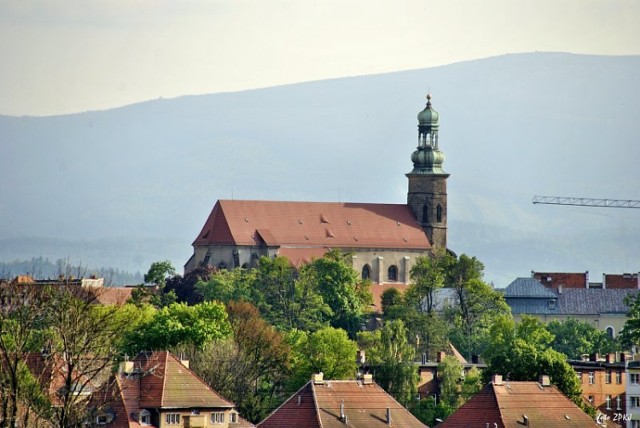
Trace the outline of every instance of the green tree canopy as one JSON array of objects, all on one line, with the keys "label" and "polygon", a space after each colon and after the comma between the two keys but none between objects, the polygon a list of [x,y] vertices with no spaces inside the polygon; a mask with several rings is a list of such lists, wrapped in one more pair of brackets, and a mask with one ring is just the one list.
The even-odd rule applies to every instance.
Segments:
[{"label": "green tree canopy", "polygon": [[497,319],[491,328],[489,345],[484,355],[488,362],[489,366],[486,374],[502,374],[507,380],[522,381],[537,381],[541,375],[549,375],[551,382],[578,405],[583,406],[581,398],[581,387],[573,369],[566,361],[566,356],[550,348],[554,336],[549,333],[541,322],[531,316],[524,316],[521,322],[517,325],[508,315]]},{"label": "green tree canopy", "polygon": [[554,337],[551,347],[557,351],[566,355],[570,359],[580,359],[583,354],[591,354],[595,353],[604,354],[611,352],[615,352],[618,348],[615,342],[603,331],[596,328],[589,323],[571,318],[565,321],[558,321],[554,320],[547,324],[547,329]]},{"label": "green tree canopy", "polygon": [[127,352],[134,355],[143,350],[164,350],[182,344],[191,344],[197,347],[203,347],[209,342],[227,337],[231,334],[231,327],[224,306],[216,302],[204,302],[193,306],[188,306],[183,303],[175,303],[157,310],[149,320],[141,323],[137,330],[128,334],[126,338],[124,347]]},{"label": "green tree canopy", "polygon": [[291,331],[288,342],[292,344],[292,367],[293,375],[291,389],[295,389],[310,380],[312,374],[322,372],[326,379],[345,379],[354,378],[356,371],[356,358],[357,346],[355,342],[350,340],[345,330],[331,327],[326,327],[308,335],[303,332]]}]

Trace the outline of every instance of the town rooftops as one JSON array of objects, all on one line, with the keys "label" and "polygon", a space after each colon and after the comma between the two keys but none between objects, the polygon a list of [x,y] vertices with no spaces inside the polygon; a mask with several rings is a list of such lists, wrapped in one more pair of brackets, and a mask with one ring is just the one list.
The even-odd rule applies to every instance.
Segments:
[{"label": "town rooftops", "polygon": [[551,289],[546,287],[534,278],[516,278],[504,291],[504,296],[511,309],[513,314],[523,314],[573,315],[618,314],[625,314],[628,308],[624,301],[626,296],[634,294],[639,290],[630,289],[573,288],[563,289]]},{"label": "town rooftops", "polygon": [[[285,428],[289,427],[302,428],[339,428],[350,427],[354,428],[421,427],[426,427],[407,410],[375,383],[371,381],[346,380],[319,380],[311,381],[306,384],[257,426],[263,428]],[[388,416],[392,421],[388,423]]]},{"label": "town rooftops", "polygon": [[[418,224],[410,207],[403,204],[348,203],[326,202],[297,202],[230,200],[218,200],[201,231],[193,242],[193,246],[220,245],[235,245],[301,248],[385,248],[429,250],[431,246],[424,232]],[[292,255],[304,259],[317,254]]]},{"label": "town rooftops", "polygon": [[594,421],[574,403],[565,396],[554,386],[548,383],[503,381],[498,376],[494,381],[488,384],[477,394],[459,408],[442,423],[437,426],[441,428],[470,428],[474,427],[483,428],[487,426],[502,428],[520,428],[524,426],[552,428],[559,427],[568,428],[599,427]]}]

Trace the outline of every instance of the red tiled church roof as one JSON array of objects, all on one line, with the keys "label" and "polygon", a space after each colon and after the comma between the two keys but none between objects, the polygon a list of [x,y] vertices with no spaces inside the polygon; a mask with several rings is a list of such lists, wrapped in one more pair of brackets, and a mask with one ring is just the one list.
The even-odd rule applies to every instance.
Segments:
[{"label": "red tiled church roof", "polygon": [[409,205],[393,204],[345,203],[325,202],[291,202],[269,201],[219,200],[215,205],[203,228],[193,243],[194,246],[207,245],[260,245],[264,243],[270,246],[292,247],[371,248],[397,248],[429,250],[431,247],[424,232],[417,223]]}]

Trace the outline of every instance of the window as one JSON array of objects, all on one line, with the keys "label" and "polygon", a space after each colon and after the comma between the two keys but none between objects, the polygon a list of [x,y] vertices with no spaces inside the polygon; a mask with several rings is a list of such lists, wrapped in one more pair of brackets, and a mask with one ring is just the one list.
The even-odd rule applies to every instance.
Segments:
[{"label": "window", "polygon": [[139,421],[141,425],[150,425],[150,412],[146,410],[142,410],[139,415]]},{"label": "window", "polygon": [[442,222],[442,206],[438,204],[436,208],[436,218],[438,223],[441,222]]},{"label": "window", "polygon": [[423,212],[422,221],[424,223],[428,223],[429,221],[429,216],[428,214],[429,210],[429,206],[425,204],[423,208]]},{"label": "window", "polygon": [[621,410],[621,398],[622,397],[618,396],[616,398],[616,410]]},{"label": "window", "polygon": [[605,383],[610,384],[612,381],[612,374],[610,370],[607,370],[605,373]]},{"label": "window", "polygon": [[621,384],[622,382],[622,373],[621,371],[617,371],[616,374],[616,382],[617,384]]},{"label": "window", "polygon": [[363,280],[372,278],[371,277],[371,269],[369,265],[367,264],[365,264],[362,269],[362,278]]},{"label": "window", "polygon": [[108,420],[106,415],[100,415],[96,417],[96,423],[99,425],[106,425]]},{"label": "window", "polygon": [[398,268],[394,265],[393,265],[388,268],[388,280],[391,281],[397,281],[398,275]]},{"label": "window", "polygon": [[168,413],[166,414],[165,415],[165,420],[166,424],[180,424],[180,414],[176,413]]},{"label": "window", "polygon": [[589,395],[591,396],[588,396],[588,399],[589,403],[593,405],[594,400],[594,396],[593,395]]},{"label": "window", "polygon": [[555,310],[556,306],[556,302],[555,299],[550,299],[548,302],[548,308],[551,310]]},{"label": "window", "polygon": [[589,375],[589,384],[595,384],[595,379],[594,372],[589,372],[588,377]]},{"label": "window", "polygon": [[640,407],[640,396],[631,396],[630,399],[631,407]]},{"label": "window", "polygon": [[631,373],[630,376],[630,383],[633,384],[638,384],[640,380],[640,374],[638,373]]},{"label": "window", "polygon": [[611,326],[607,326],[605,332],[606,330],[606,334],[612,339],[613,339],[615,335],[615,331],[613,327]]},{"label": "window", "polygon": [[214,424],[223,424],[225,421],[225,413],[223,412],[212,412],[211,415],[211,422]]},{"label": "window", "polygon": [[229,416],[229,422],[232,423],[238,423],[238,414],[235,412],[231,412]]},{"label": "window", "polygon": [[611,395],[607,395],[606,398],[606,408],[607,410],[611,410]]}]

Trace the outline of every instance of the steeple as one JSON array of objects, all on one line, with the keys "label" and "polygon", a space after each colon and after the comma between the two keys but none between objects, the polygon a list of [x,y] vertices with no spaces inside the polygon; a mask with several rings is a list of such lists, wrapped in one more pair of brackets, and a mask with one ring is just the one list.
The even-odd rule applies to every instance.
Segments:
[{"label": "steeple", "polygon": [[432,107],[430,94],[428,94],[426,107],[418,115],[418,146],[411,156],[413,164],[413,170],[406,175],[409,180],[408,198],[407,203],[412,209],[418,222],[426,233],[434,251],[446,251],[447,239],[447,200],[446,181],[449,176],[442,168],[445,158],[444,153],[440,151],[438,146],[439,114]]}]

